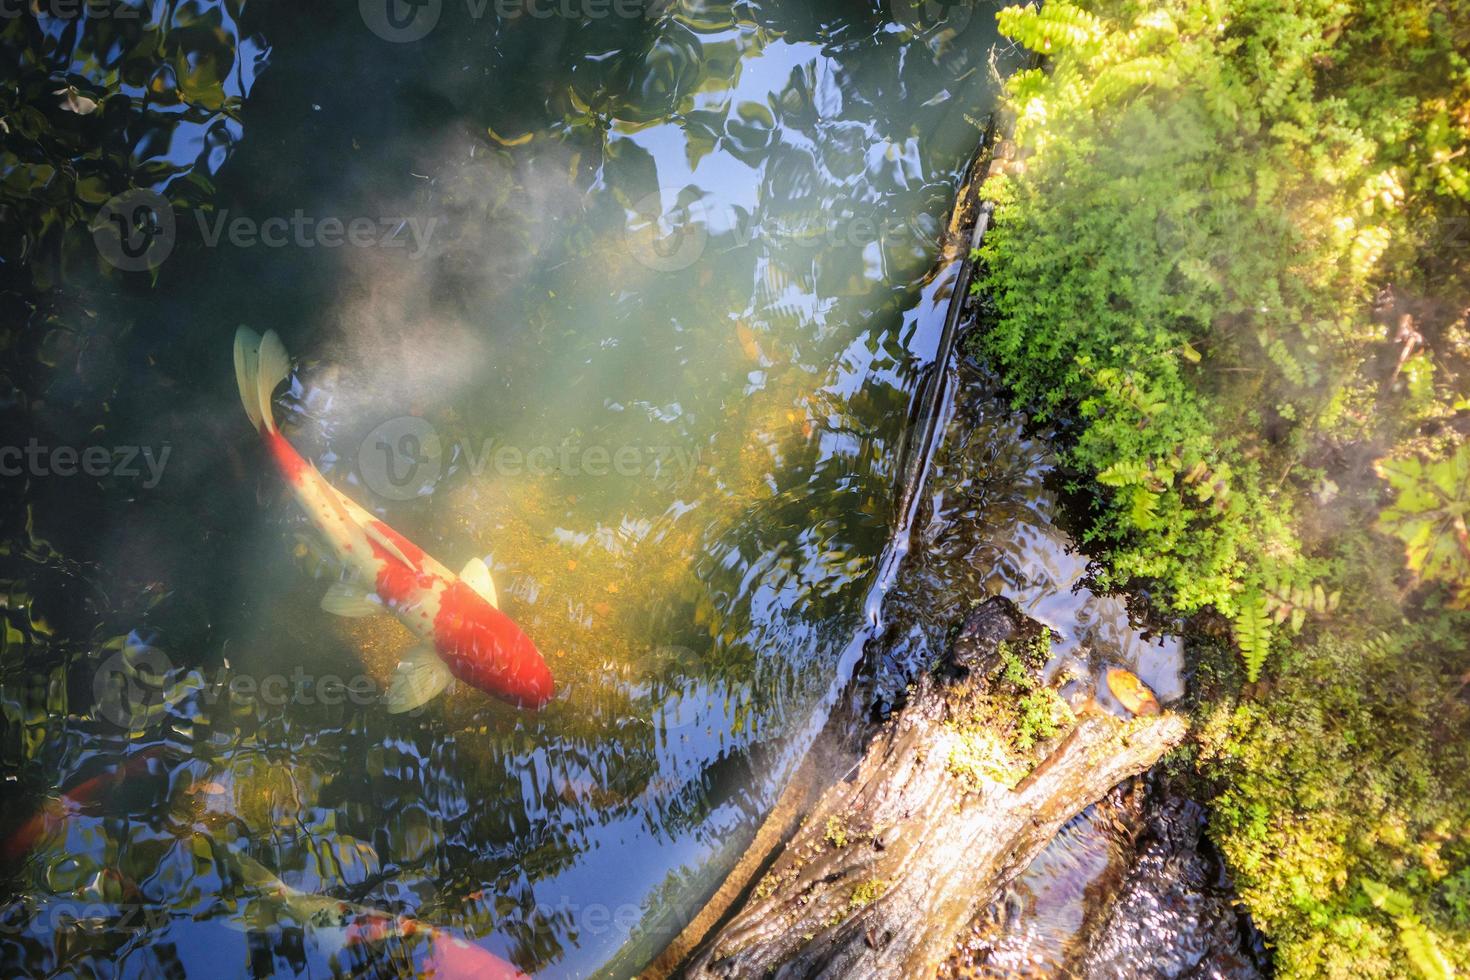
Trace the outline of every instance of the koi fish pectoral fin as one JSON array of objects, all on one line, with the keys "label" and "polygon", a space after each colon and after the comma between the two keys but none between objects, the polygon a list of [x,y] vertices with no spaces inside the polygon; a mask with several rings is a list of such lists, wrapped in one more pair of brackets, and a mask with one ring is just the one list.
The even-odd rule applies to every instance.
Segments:
[{"label": "koi fish pectoral fin", "polygon": [[349,618],[359,618],[382,612],[383,608],[374,596],[362,589],[350,583],[340,582],[330,586],[321,601],[321,608],[328,613]]},{"label": "koi fish pectoral fin", "polygon": [[445,689],[452,679],[449,668],[431,646],[421,646],[409,652],[398,664],[384,698],[389,713],[398,714],[412,710],[430,701]]},{"label": "koi fish pectoral fin", "polygon": [[496,590],[488,567],[482,559],[472,558],[466,564],[459,574],[459,579],[483,598],[493,607],[498,608],[498,599]]}]

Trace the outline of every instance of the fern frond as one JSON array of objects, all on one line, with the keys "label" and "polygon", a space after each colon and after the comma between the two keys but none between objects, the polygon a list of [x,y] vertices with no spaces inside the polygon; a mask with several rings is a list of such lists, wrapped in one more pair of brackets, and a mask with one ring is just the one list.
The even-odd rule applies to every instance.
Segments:
[{"label": "fern frond", "polygon": [[1259,679],[1260,671],[1269,653],[1272,637],[1266,598],[1263,592],[1253,590],[1242,596],[1232,622],[1232,632],[1242,657],[1248,681],[1253,682]]},{"label": "fern frond", "polygon": [[1049,0],[1040,9],[1033,5],[1007,7],[998,12],[997,19],[1001,34],[1036,52],[1047,53],[1086,46],[1100,38],[1103,24],[1095,16],[1068,3]]}]

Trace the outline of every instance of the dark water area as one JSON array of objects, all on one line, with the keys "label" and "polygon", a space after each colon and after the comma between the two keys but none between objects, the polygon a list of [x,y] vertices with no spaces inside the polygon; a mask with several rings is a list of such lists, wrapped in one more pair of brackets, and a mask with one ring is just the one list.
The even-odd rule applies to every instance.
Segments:
[{"label": "dark water area", "polygon": [[[871,632],[883,638],[874,683],[881,701],[938,649],[971,601],[1001,591],[1056,630],[1068,697],[1116,708],[1096,682],[1111,664],[1132,668],[1166,700],[1180,694],[1177,643],[1133,630],[1121,602],[1080,588],[1085,566],[1055,522],[1047,455],[973,373],[964,375],[903,564],[887,567],[914,392],[933,362],[956,268],[936,264],[944,220],[1014,54],[997,48],[991,8],[935,4],[651,3],[565,13],[448,1],[384,13],[372,4],[196,1],[11,18],[0,24],[4,213],[0,237],[0,480],[0,740],[0,968],[8,975],[409,975],[428,971],[575,977],[626,963],[692,914],[745,847]],[[538,713],[456,689],[413,716],[388,715],[379,697],[412,637],[391,618],[336,619],[318,605],[338,570],[260,450],[237,397],[229,349],[237,325],[279,332],[297,367],[275,405],[286,436],[335,486],[449,566],[485,558],[509,613],[548,658],[559,695]]]}]

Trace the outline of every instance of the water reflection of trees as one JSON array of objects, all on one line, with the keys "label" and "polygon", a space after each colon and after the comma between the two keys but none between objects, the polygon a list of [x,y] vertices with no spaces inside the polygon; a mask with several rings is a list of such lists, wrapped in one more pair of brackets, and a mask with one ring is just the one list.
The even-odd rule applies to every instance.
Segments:
[{"label": "water reflection of trees", "polygon": [[[557,910],[558,878],[633,827],[649,842],[714,841],[757,817],[778,734],[805,710],[858,613],[853,604],[883,539],[913,358],[894,328],[933,252],[925,217],[942,213],[974,129],[955,110],[983,86],[983,31],[972,37],[973,64],[934,58],[929,39],[888,31],[885,11],[840,4],[680,4],[649,21],[464,23],[459,5],[445,4],[445,24],[420,45],[381,46],[340,11],[252,7],[247,29],[238,3],[156,4],[140,24],[83,17],[65,26],[13,18],[0,32],[6,67],[2,265],[9,336],[1,356],[9,442],[41,430],[74,439],[174,438],[182,489],[140,501],[128,484],[29,484],[3,500],[5,770],[33,791],[7,807],[20,820],[47,786],[63,786],[150,745],[163,745],[170,765],[129,793],[80,812],[19,879],[7,913],[29,924],[0,938],[0,962],[56,967],[54,934],[34,905],[89,887],[68,859],[112,868],[176,921],[143,954],[160,970],[178,957],[168,931],[245,913],[259,900],[217,848],[239,848],[297,885],[453,923],[531,967],[561,962],[586,930],[576,914]],[[158,189],[178,211],[216,205],[220,180],[239,198],[295,206],[322,172],[298,116],[250,120],[244,103],[269,52],[272,85],[329,104],[353,97],[384,111],[363,152],[392,154],[434,175],[413,204],[450,222],[422,290],[436,318],[463,325],[492,303],[531,338],[504,344],[503,376],[550,384],[537,352],[557,350],[557,366],[590,359],[623,373],[625,413],[593,435],[607,443],[693,446],[701,463],[672,506],[668,483],[579,490],[576,510],[513,487],[503,505],[484,502],[496,486],[453,474],[434,499],[396,511],[434,552],[454,553],[464,521],[503,515],[525,526],[525,544],[496,542],[544,590],[553,572],[534,564],[538,538],[576,517],[589,537],[615,528],[625,546],[579,578],[558,568],[558,586],[621,580],[645,591],[593,614],[596,643],[549,603],[531,604],[533,634],[565,638],[575,687],[565,703],[532,718],[464,699],[425,724],[397,722],[372,709],[219,705],[185,692],[135,740],[89,715],[99,650],[141,629],[174,660],[173,685],[251,664],[311,663],[350,673],[358,639],[258,620],[313,620],[315,595],[290,596],[298,581],[256,589],[233,569],[280,565],[279,548],[260,558],[237,515],[258,510],[229,391],[197,393],[198,366],[218,356],[220,331],[189,326],[233,317],[232,309],[171,307],[221,261],[237,276],[261,273],[261,258],[208,254],[185,228],[156,294],[147,275],[121,275],[99,261],[86,228],[105,199],[132,186]],[[692,182],[688,192],[721,204],[705,259],[675,273],[651,275],[620,247],[635,205],[671,177],[650,136],[673,125],[687,165],[719,157],[748,194],[726,207],[725,186]],[[477,444],[502,409],[491,392],[464,394],[438,422],[458,443]],[[637,322],[610,351],[594,331],[568,331],[548,291]],[[239,955],[301,971],[317,955],[293,926],[250,939]],[[580,410],[570,378],[566,390],[521,418],[528,440],[560,438]],[[274,283],[300,323],[330,319],[303,276]],[[63,948],[68,964],[144,945],[122,933],[105,942]],[[324,469],[356,435],[323,432]],[[65,84],[98,107],[79,115],[54,93]],[[767,51],[792,61],[785,75],[756,74]],[[549,235],[551,215],[579,228]],[[332,354],[330,333],[306,349]]]}]

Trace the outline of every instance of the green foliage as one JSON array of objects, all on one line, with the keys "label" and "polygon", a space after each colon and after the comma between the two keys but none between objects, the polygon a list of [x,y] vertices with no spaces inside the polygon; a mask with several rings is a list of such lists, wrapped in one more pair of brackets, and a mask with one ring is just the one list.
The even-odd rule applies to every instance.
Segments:
[{"label": "green foliage", "polygon": [[[1449,607],[1470,604],[1470,449],[1462,447],[1470,396],[1470,253],[1448,229],[1470,227],[1470,0],[1313,0],[1285,5],[1253,0],[1100,0],[1009,9],[998,15],[1002,32],[1047,55],[1046,68],[1017,73],[1006,85],[1018,153],[985,187],[997,210],[979,256],[986,323],[971,348],[995,365],[1020,408],[1053,425],[1069,486],[1085,503],[1081,535],[1104,587],[1143,589],[1157,610],[1179,617],[1212,607],[1228,622],[1238,661],[1215,676],[1258,681],[1248,701],[1217,695],[1200,705],[1196,763],[1218,789],[1211,829],[1285,976],[1438,976],[1470,966],[1470,830],[1463,655],[1466,618]],[[1360,459],[1374,458],[1395,497],[1376,527],[1403,543],[1409,571],[1397,565],[1389,538],[1370,534],[1381,486],[1362,474]]]},{"label": "green foliage", "polygon": [[1412,900],[1398,891],[1371,879],[1363,879],[1361,885],[1375,907],[1382,909],[1390,915],[1399,930],[1400,940],[1410,963],[1425,980],[1450,980],[1454,975],[1454,969],[1438,947],[1432,932],[1426,928],[1414,912]]},{"label": "green foliage", "polygon": [[[1241,0],[1171,0],[1162,4],[1104,0],[1009,8],[998,14],[1002,32],[1049,57],[1047,69],[1018,73],[1006,87],[1021,164],[991,178],[986,189],[997,205],[978,284],[993,311],[981,346],[1001,371],[1018,404],[1042,419],[1064,421],[1063,460],[1092,501],[1083,541],[1101,562],[1103,586],[1145,586],[1163,610],[1182,615],[1213,606],[1234,623],[1253,674],[1261,669],[1273,625],[1299,630],[1316,608],[1266,587],[1267,569],[1296,581],[1305,555],[1296,527],[1306,460],[1327,446],[1367,439],[1390,445],[1451,412],[1464,365],[1437,372],[1428,356],[1406,360],[1385,397],[1375,371],[1386,333],[1373,319],[1370,300],[1383,281],[1413,282],[1425,272],[1418,243],[1426,224],[1469,214],[1470,158],[1452,148],[1466,146],[1470,114],[1456,109],[1470,93],[1468,3],[1313,2],[1289,8]],[[1470,264],[1462,256],[1435,260],[1455,282],[1470,282]]]},{"label": "green foliage", "polygon": [[103,4],[78,3],[72,18],[9,16],[0,21],[0,54],[8,68],[0,93],[0,259],[26,263],[34,285],[43,290],[58,284],[62,268],[74,263],[99,263],[89,230],[108,198],[140,187],[161,192],[177,210],[207,206],[213,187],[205,161],[151,151],[150,146],[213,142],[239,122],[247,82],[261,53],[254,41],[243,41],[234,23],[240,4],[126,5],[132,16],[109,15]]},{"label": "green foliage", "polygon": [[1270,650],[1272,638],[1266,596],[1258,591],[1253,591],[1246,594],[1238,604],[1232,622],[1233,635],[1245,666],[1247,680],[1254,682],[1259,678],[1261,669]]},{"label": "green foliage", "polygon": [[1255,919],[1271,939],[1282,976],[1440,976],[1424,966],[1445,961],[1461,970],[1470,967],[1470,921],[1462,890],[1470,877],[1470,768],[1465,767],[1463,746],[1470,731],[1470,707],[1457,693],[1463,640],[1470,618],[1460,613],[1382,635],[1334,635],[1305,646],[1284,646],[1281,675],[1267,700],[1220,698],[1199,713],[1197,763],[1221,784],[1212,806],[1210,833],[1229,861],[1237,887]]},{"label": "green foliage", "polygon": [[1002,33],[1028,48],[1043,53],[1059,50],[1084,48],[1094,43],[1101,33],[1102,25],[1096,17],[1077,7],[1066,3],[1052,2],[1039,7],[1033,3],[1024,7],[1011,7],[1003,9],[997,15]]},{"label": "green foliage", "polygon": [[1288,625],[1293,634],[1300,633],[1309,616],[1325,617],[1335,612],[1340,604],[1341,590],[1328,591],[1320,581],[1312,581],[1304,567],[1291,568],[1267,568],[1264,573],[1264,590],[1262,598],[1266,612],[1277,626]]},{"label": "green foliage", "polygon": [[1044,633],[1020,644],[1001,643],[997,649],[998,662],[987,677],[978,683],[964,683],[949,694],[949,728],[956,736],[946,762],[949,771],[973,790],[988,780],[1014,786],[1035,764],[1037,745],[1068,730],[1077,720],[1069,705],[1041,677],[1050,655],[1050,637]]},{"label": "green foliage", "polygon": [[1404,541],[1407,564],[1411,571],[1426,580],[1447,582],[1455,588],[1455,603],[1462,607],[1470,605],[1470,535],[1466,522],[1470,514],[1470,445],[1465,445],[1449,458],[1428,464],[1416,458],[1381,460],[1376,469],[1398,493],[1393,505],[1381,513],[1378,528]]}]

